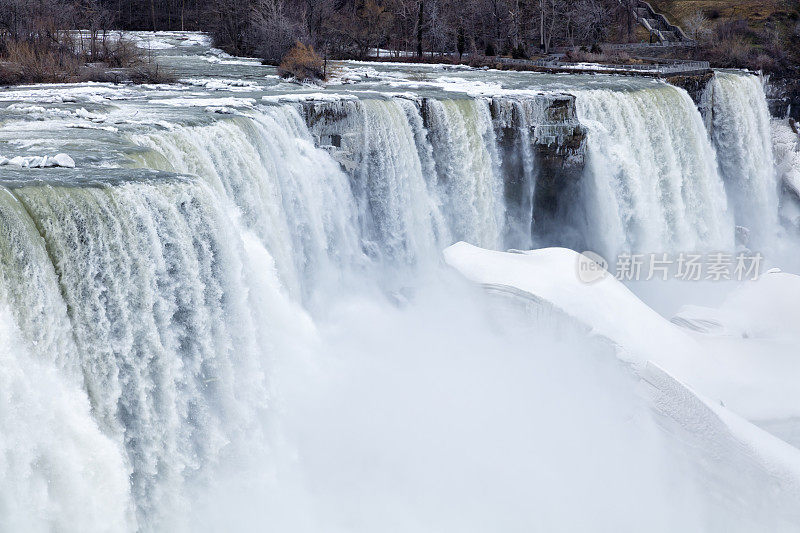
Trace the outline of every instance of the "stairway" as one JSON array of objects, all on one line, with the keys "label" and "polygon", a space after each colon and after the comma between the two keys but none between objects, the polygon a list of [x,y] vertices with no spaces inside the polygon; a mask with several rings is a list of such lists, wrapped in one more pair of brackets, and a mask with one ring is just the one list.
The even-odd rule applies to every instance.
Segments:
[{"label": "stairway", "polygon": [[656,38],[660,43],[665,44],[691,41],[685,34],[681,28],[670,23],[664,15],[656,12],[647,1],[639,0],[638,4],[634,7],[633,12],[635,19]]}]

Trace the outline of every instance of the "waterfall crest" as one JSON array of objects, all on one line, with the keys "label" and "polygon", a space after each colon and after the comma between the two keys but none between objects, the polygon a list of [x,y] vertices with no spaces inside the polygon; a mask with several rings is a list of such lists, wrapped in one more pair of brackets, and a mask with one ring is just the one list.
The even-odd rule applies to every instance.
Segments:
[{"label": "waterfall crest", "polygon": [[[240,211],[244,224],[254,230],[273,254],[283,279],[292,292],[298,295],[301,284],[314,286],[316,275],[328,265],[327,273],[351,269],[366,256],[381,263],[415,264],[436,257],[439,249],[459,239],[494,248],[503,248],[505,225],[503,182],[492,119],[487,100],[458,100],[430,101],[423,111],[419,102],[398,98],[337,102],[335,109],[325,108],[321,115],[329,121],[325,136],[336,135],[339,153],[332,156],[314,146],[312,133],[293,106],[269,107],[252,114],[201,126],[179,127],[169,131],[134,137],[134,141],[155,151],[163,157],[138,156],[140,164],[202,177]],[[341,122],[331,127],[331,115]]]},{"label": "waterfall crest", "polygon": [[488,103],[482,99],[463,100],[429,100],[426,110],[442,199],[454,239],[480,243],[484,248],[502,248],[505,215],[499,157],[497,152],[495,135]]},{"label": "waterfall crest", "polygon": [[301,296],[301,283],[313,285],[317,278],[334,276],[345,267],[352,268],[361,256],[356,230],[357,216],[346,176],[332,159],[314,146],[307,128],[293,106],[284,106],[279,108],[269,108],[251,117],[241,116],[201,126],[178,126],[170,131],[136,136],[133,141],[150,148],[163,157],[140,160],[140,164],[160,169],[199,176],[215,189],[219,198],[226,199],[238,210],[244,225],[255,232],[272,255],[284,284],[291,293]]},{"label": "waterfall crest", "polygon": [[0,285],[0,299],[13,315],[21,336],[25,338],[30,351],[43,360],[51,361],[77,381],[79,377],[79,368],[76,364],[77,352],[67,311],[60,288],[57,276],[45,245],[34,222],[28,215],[24,206],[9,188],[0,187]]},{"label": "waterfall crest", "polygon": [[707,136],[701,116],[686,92],[665,84],[656,88],[628,92],[600,90],[580,92],[577,98],[579,119],[589,128],[588,150],[589,159],[584,192],[588,241],[596,243],[607,256],[614,256],[621,251],[663,252],[709,249],[734,249],[733,226],[728,209],[722,180],[717,169],[716,156]]}]

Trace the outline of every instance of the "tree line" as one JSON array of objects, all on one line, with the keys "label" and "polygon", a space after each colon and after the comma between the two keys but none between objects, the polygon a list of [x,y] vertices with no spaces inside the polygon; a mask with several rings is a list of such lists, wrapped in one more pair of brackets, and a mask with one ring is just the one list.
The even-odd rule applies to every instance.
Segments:
[{"label": "tree line", "polygon": [[0,0],[0,86],[24,83],[96,81],[168,82],[174,78],[160,68],[131,41],[109,30],[119,27],[119,13],[111,9],[102,0]]},{"label": "tree line", "polygon": [[238,53],[252,54],[269,59],[278,59],[298,40],[336,57],[347,58],[365,57],[378,48],[397,55],[416,55],[459,52],[463,54],[526,56],[537,48],[546,51],[558,45],[588,46],[606,39],[613,22],[623,20],[631,0],[493,0],[210,0],[206,3],[210,17],[203,28],[211,32],[220,47]]},{"label": "tree line", "polygon": [[538,48],[544,51],[560,45],[589,46],[609,38],[609,28],[629,16],[631,0],[0,0],[0,32],[15,32],[37,13],[50,14],[73,27],[112,27],[129,30],[198,30],[210,32],[218,46],[233,54],[258,56],[270,60],[278,60],[298,41],[340,58],[365,57],[377,48],[400,54],[446,53],[527,55]]},{"label": "tree line", "polygon": [[[402,57],[457,53],[470,56],[506,55],[520,57],[547,52],[560,45],[594,52],[596,44],[606,42],[631,42],[647,38],[632,16],[636,0],[0,0],[0,58],[6,43],[24,40],[40,42],[55,41],[60,30],[82,28],[99,35],[111,28],[129,30],[198,30],[210,33],[216,46],[234,54],[260,57],[277,63],[298,42],[332,58],[363,58],[377,53]],[[711,59],[714,64],[725,66],[739,65],[761,67],[770,70],[784,68],[796,58],[800,32],[797,18],[769,22],[763,29],[754,29],[745,21],[709,21],[701,11],[682,23],[703,46],[689,53]]]}]

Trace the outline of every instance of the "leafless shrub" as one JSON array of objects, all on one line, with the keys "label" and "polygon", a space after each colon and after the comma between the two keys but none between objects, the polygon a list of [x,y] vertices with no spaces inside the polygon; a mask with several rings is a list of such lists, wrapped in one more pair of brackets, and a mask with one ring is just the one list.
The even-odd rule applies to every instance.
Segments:
[{"label": "leafless shrub", "polygon": [[98,0],[0,0],[0,64],[4,65],[0,82],[5,84],[22,83],[98,81],[118,82],[123,76],[121,72],[114,72],[109,69],[131,69],[128,79],[150,83],[173,82],[173,76],[144,58],[143,51],[120,33],[112,33],[107,29],[112,22],[112,16]]},{"label": "leafless shrub", "polygon": [[120,72],[116,72],[108,69],[104,64],[90,64],[92,65],[87,65],[80,69],[77,81],[85,82],[90,81],[94,82],[113,83],[119,83],[123,80]]},{"label": "leafless shrub", "polygon": [[307,41],[308,37],[306,26],[301,19],[287,11],[286,4],[283,0],[258,0],[250,15],[248,28],[245,34],[245,43],[257,56],[267,60],[278,60],[286,55],[298,40]]},{"label": "leafless shrub", "polygon": [[747,21],[743,19],[733,19],[718,24],[715,29],[715,32],[717,40],[722,41],[737,38],[744,38],[751,37],[753,32],[749,27]]},{"label": "leafless shrub", "polygon": [[32,43],[28,41],[9,41],[5,47],[5,60],[9,63],[16,66],[23,80],[32,83],[69,81],[71,77],[76,75],[81,65],[77,57],[62,47],[54,46],[50,47],[40,43]]},{"label": "leafless shrub", "polygon": [[732,67],[739,66],[744,66],[753,51],[752,45],[743,37],[739,35],[733,35],[715,42],[711,51],[716,63],[722,66],[728,66]]},{"label": "leafless shrub", "polygon": [[282,60],[278,69],[279,75],[285,78],[294,78],[300,81],[317,81],[325,79],[324,63],[322,59],[314,50],[312,46],[297,42],[293,48],[286,54]]},{"label": "leafless shrub", "polygon": [[23,77],[17,65],[0,62],[0,86],[16,85],[22,82]]},{"label": "leafless shrub", "polygon": [[760,70],[764,72],[772,72],[776,71],[779,67],[779,61],[775,58],[765,53],[758,53],[752,61],[752,67],[756,70]]},{"label": "leafless shrub", "polygon": [[128,67],[136,64],[142,62],[142,50],[137,47],[135,43],[121,35],[114,39],[104,40],[98,48],[97,56],[92,60],[102,62],[111,67],[118,68]]},{"label": "leafless shrub", "polygon": [[129,78],[133,83],[142,84],[162,84],[175,83],[177,80],[174,74],[168,70],[162,67],[155,62],[150,62],[141,64],[130,69],[129,74]]}]

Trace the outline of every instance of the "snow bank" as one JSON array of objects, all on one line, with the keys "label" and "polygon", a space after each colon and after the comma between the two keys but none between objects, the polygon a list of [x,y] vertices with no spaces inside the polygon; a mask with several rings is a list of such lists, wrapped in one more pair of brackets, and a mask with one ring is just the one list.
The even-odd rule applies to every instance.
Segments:
[{"label": "snow bank", "polygon": [[606,337],[619,346],[620,356],[623,360],[639,364],[654,358],[661,364],[674,363],[682,354],[695,349],[695,342],[678,327],[666,320],[644,303],[620,282],[611,276],[606,276],[594,283],[583,283],[578,276],[578,264],[581,254],[565,248],[552,248],[512,253],[490,251],[461,242],[444,250],[445,261],[472,281],[495,288],[510,287],[547,302],[591,329],[594,334]]},{"label": "snow bank", "polygon": [[176,37],[180,46],[210,46],[212,42],[211,36],[202,33],[184,32],[178,32]]},{"label": "snow bank", "polygon": [[465,243],[457,243],[444,251],[445,261],[470,280],[487,287],[525,296],[534,301],[543,303],[571,317],[597,335],[607,338],[617,346],[619,358],[632,363],[639,372],[651,361],[715,402],[721,402],[749,420],[800,418],[800,363],[796,347],[800,336],[800,305],[800,277],[783,273],[768,273],[756,281],[745,282],[732,292],[719,308],[684,306],[670,322],[649,307],[610,274],[592,284],[580,281],[577,269],[582,255],[569,249],[553,248],[514,253],[485,250]]},{"label": "snow bank", "polygon": [[189,78],[187,79],[182,79],[181,82],[192,86],[201,87],[211,90],[244,91],[252,91],[260,89],[260,85],[256,82],[237,79],[196,78]]},{"label": "snow bank", "polygon": [[[800,276],[778,272],[764,274],[756,281],[746,282],[732,292],[718,308],[695,306],[683,306],[671,320],[689,329],[702,347],[697,357],[702,371],[692,378],[696,388],[724,402],[727,407],[749,420],[759,423],[782,421],[780,425],[795,427],[800,432],[800,368],[797,346],[800,341],[800,306]],[[800,439],[794,438],[793,444],[800,445]]]},{"label": "snow bank", "polygon": [[161,38],[157,38],[155,33],[135,32],[137,33],[130,32],[128,35],[138,48],[153,50],[162,50],[174,48],[175,45]]},{"label": "snow bank", "polygon": [[0,166],[8,165],[11,166],[17,166],[23,168],[37,168],[56,167],[75,168],[75,162],[68,154],[60,153],[53,156],[18,156],[8,159],[0,155]]},{"label": "snow bank", "polygon": [[165,105],[175,107],[229,107],[233,108],[238,107],[251,107],[256,104],[256,100],[252,98],[223,97],[221,98],[186,98],[154,99],[150,103]]},{"label": "snow bank", "polygon": [[685,306],[679,310],[673,320],[706,334],[744,338],[800,341],[800,304],[800,276],[779,272],[770,272],[763,275],[757,280],[744,284],[731,294],[719,308],[710,308],[698,306]]},{"label": "snow bank", "polygon": [[0,101],[52,104],[84,102],[99,104],[107,104],[109,100],[125,100],[141,95],[137,87],[120,87],[110,83],[99,83],[89,82],[81,84],[41,84],[26,86],[21,86],[11,90],[0,91]]},{"label": "snow bank", "polygon": [[651,390],[655,407],[687,430],[731,454],[746,457],[745,462],[757,461],[761,469],[782,480],[783,489],[800,498],[800,450],[786,444],[746,420],[789,420],[800,416],[800,367],[796,348],[800,318],[800,277],[783,273],[767,274],[756,282],[746,282],[718,309],[686,308],[679,315],[688,323],[698,320],[719,325],[706,329],[728,335],[724,337],[697,333],[704,328],[682,327],[667,320],[645,304],[621,283],[609,275],[590,283],[582,282],[577,270],[582,255],[569,249],[553,248],[511,253],[486,250],[461,242],[444,250],[444,260],[468,279],[494,291],[504,291],[546,309],[559,311],[585,325],[592,334],[606,337],[617,347],[620,358],[628,361]]}]

